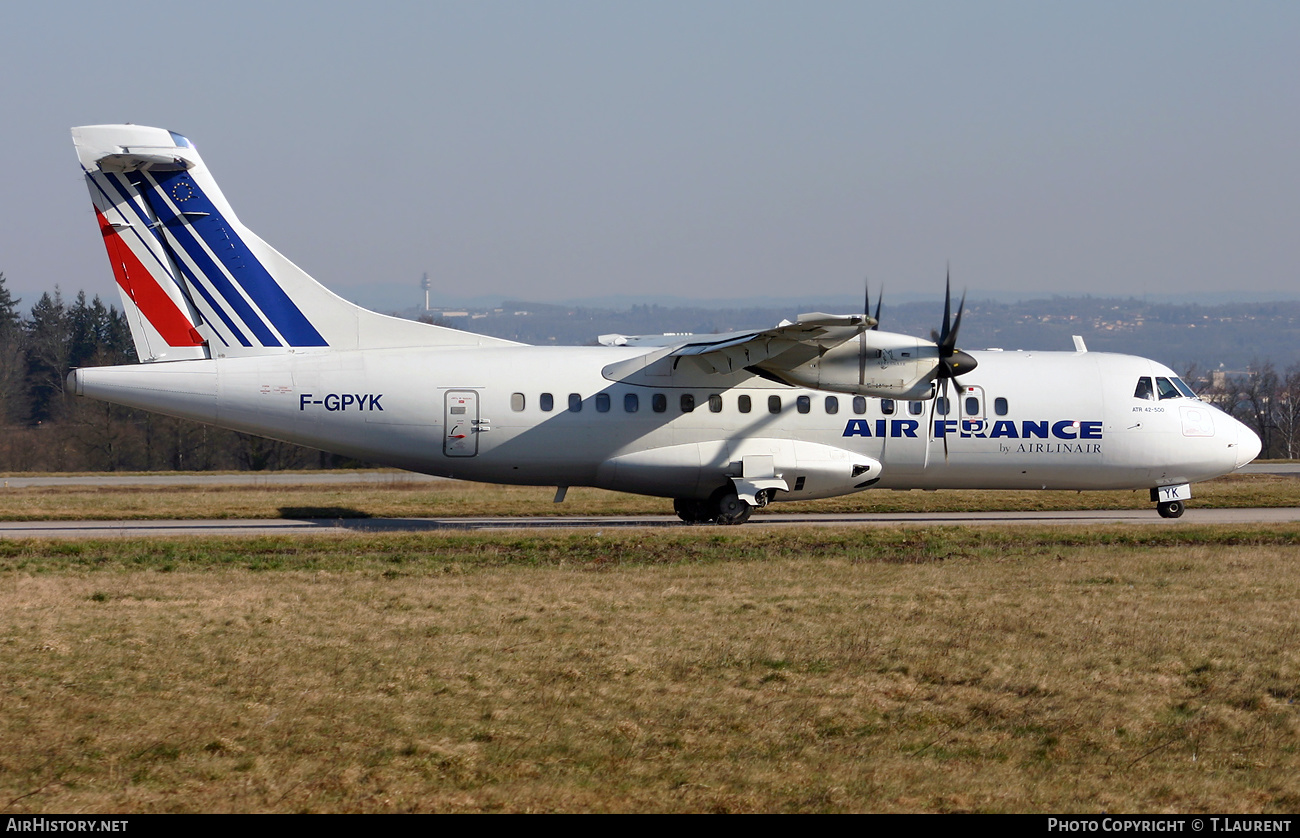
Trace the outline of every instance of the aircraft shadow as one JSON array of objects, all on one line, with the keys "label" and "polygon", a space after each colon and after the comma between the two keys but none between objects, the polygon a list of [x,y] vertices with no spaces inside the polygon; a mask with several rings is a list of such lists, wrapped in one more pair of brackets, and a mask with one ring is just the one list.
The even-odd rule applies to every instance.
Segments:
[{"label": "aircraft shadow", "polygon": [[306,506],[302,507],[279,507],[279,517],[286,519],[329,519],[336,522],[340,519],[365,519],[371,517],[370,513],[357,509],[346,507],[327,507]]}]

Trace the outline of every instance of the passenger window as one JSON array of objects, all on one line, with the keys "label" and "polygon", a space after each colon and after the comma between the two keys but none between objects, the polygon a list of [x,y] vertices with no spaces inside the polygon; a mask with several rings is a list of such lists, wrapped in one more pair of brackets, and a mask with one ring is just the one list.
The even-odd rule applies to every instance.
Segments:
[{"label": "passenger window", "polygon": [[773,395],[768,397],[768,408],[770,413],[774,414],[778,414],[781,412],[782,404],[781,396]]},{"label": "passenger window", "polygon": [[740,413],[751,413],[752,405],[751,397],[748,395],[739,395],[737,403],[738,409]]},{"label": "passenger window", "polygon": [[539,403],[540,409],[544,412],[549,412],[553,410],[554,406],[554,396],[550,393],[542,393],[539,398]]},{"label": "passenger window", "polygon": [[866,398],[862,396],[855,396],[852,402],[853,412],[858,415],[862,415],[866,413],[866,406],[867,408]]},{"label": "passenger window", "polygon": [[525,396],[521,393],[512,393],[510,401],[511,410],[515,412],[522,412],[525,407]]},{"label": "passenger window", "polygon": [[573,393],[568,396],[569,411],[574,412],[580,412],[582,409],[582,397],[578,393]]},{"label": "passenger window", "polygon": [[1154,400],[1152,384],[1150,377],[1139,377],[1137,385],[1134,394],[1134,398],[1139,399]]},{"label": "passenger window", "polygon": [[693,394],[683,394],[680,398],[680,408],[683,413],[691,413],[695,408],[695,402]]},{"label": "passenger window", "polygon": [[1156,383],[1160,400],[1179,398],[1181,394],[1168,378],[1158,377]]},{"label": "passenger window", "polygon": [[608,393],[598,393],[595,398],[595,404],[597,412],[609,412],[610,408],[610,397]]},{"label": "passenger window", "polygon": [[666,411],[667,407],[667,399],[665,394],[659,393],[655,393],[652,397],[652,410],[657,413],[662,413]]},{"label": "passenger window", "polygon": [[970,396],[965,398],[965,411],[967,416],[977,416],[981,415],[980,404],[978,397]]},{"label": "passenger window", "polygon": [[918,416],[923,414],[924,406],[922,402],[918,401],[911,401],[908,405],[908,411],[910,415]]},{"label": "passenger window", "polygon": [[830,415],[837,414],[839,409],[838,398],[834,396],[827,396],[825,400],[825,412]]},{"label": "passenger window", "polygon": [[1009,410],[1007,398],[1002,397],[995,398],[994,409],[997,416],[1004,416],[1008,415]]},{"label": "passenger window", "polygon": [[949,413],[949,402],[947,397],[938,397],[936,400],[936,412],[942,416],[947,416]]},{"label": "passenger window", "polygon": [[636,413],[639,409],[639,396],[635,393],[626,393],[624,399],[624,408],[626,413]]},{"label": "passenger window", "polygon": [[802,395],[797,397],[796,403],[798,412],[802,414],[806,414],[810,412],[811,408],[811,401],[809,396]]},{"label": "passenger window", "polygon": [[881,411],[883,415],[892,415],[895,413],[896,405],[894,399],[881,399]]},{"label": "passenger window", "polygon": [[723,407],[723,400],[720,394],[711,394],[708,398],[709,410],[714,413],[718,413],[722,411]]}]

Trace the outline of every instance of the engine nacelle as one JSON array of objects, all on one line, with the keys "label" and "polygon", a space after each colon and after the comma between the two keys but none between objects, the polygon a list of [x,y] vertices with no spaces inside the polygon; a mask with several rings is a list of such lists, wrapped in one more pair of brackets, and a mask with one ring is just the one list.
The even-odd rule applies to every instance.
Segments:
[{"label": "engine nacelle", "polygon": [[756,366],[770,376],[794,386],[873,397],[905,400],[928,399],[934,396],[933,382],[938,368],[938,347],[932,342],[900,334],[867,330],[862,338],[849,339],[801,365],[789,369],[769,368],[762,364]]}]

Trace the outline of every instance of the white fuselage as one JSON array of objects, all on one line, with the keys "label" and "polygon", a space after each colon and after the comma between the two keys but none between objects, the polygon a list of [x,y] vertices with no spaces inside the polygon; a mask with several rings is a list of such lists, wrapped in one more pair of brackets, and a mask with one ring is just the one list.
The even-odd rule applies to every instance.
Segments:
[{"label": "white fuselage", "polygon": [[838,495],[866,488],[1137,489],[1207,480],[1239,468],[1258,454],[1258,438],[1240,423],[1205,402],[1185,397],[1151,400],[1134,396],[1138,378],[1175,375],[1165,367],[1143,358],[1092,352],[973,352],[979,367],[951,388],[951,412],[932,415],[933,401],[893,402],[786,386],[743,372],[732,375],[705,374],[685,359],[675,366],[642,364],[644,348],[499,346],[316,352],[76,370],[73,377],[77,394],[211,423],[420,472],[471,480],[530,485],[591,486],[667,497],[704,498],[758,462],[787,485],[773,500],[794,500]]},{"label": "white fuselage", "polygon": [[949,288],[942,327],[934,341],[879,331],[877,317],[810,312],[768,328],[716,335],[602,336],[605,347],[537,347],[372,313],[331,293],[241,223],[188,138],[160,128],[126,124],[82,126],[71,132],[141,365],[75,370],[70,382],[75,393],[436,475],[504,483],[600,487],[672,498],[682,520],[738,523],[767,501],[827,497],[872,488],[1151,488],[1161,514],[1180,515],[1189,484],[1230,472],[1258,454],[1259,440],[1241,424],[1200,400],[1168,369],[1145,359],[1096,353],[962,352],[955,345],[965,303],[952,315]]}]

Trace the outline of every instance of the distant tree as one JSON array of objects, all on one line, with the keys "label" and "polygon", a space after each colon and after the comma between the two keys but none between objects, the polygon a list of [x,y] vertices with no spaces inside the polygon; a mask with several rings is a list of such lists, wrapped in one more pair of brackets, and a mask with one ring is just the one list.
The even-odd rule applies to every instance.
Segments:
[{"label": "distant tree", "polygon": [[27,346],[27,379],[30,395],[30,420],[39,423],[49,421],[61,414],[65,379],[70,367],[72,347],[72,333],[69,314],[57,286],[54,294],[44,293],[33,307],[24,328]]},{"label": "distant tree", "polygon": [[90,366],[129,363],[135,360],[134,347],[124,315],[120,314],[115,308],[106,308],[97,294],[88,304],[84,292],[79,292],[75,302],[67,311],[68,328],[70,341],[69,360],[70,367]]},{"label": "distant tree", "polygon": [[104,347],[111,363],[116,364],[134,363],[138,361],[138,357],[125,313],[117,310],[115,306],[110,306],[108,310],[107,321],[102,338]]},{"label": "distant tree", "polygon": [[253,471],[290,469],[301,467],[307,459],[306,455],[308,450],[294,444],[238,432],[234,453],[240,468]]},{"label": "distant tree", "polygon": [[21,323],[21,317],[16,306],[21,300],[13,298],[6,285],[6,277],[0,270],[0,332],[11,329],[17,329]]},{"label": "distant tree", "polygon": [[0,271],[0,425],[8,425],[22,421],[27,413],[26,374],[27,370],[24,336],[22,330],[22,321],[17,307],[20,300],[13,298],[6,286],[4,273]]},{"label": "distant tree", "polygon": [[1276,440],[1279,454],[1284,458],[1293,459],[1300,455],[1300,364],[1293,364],[1287,368],[1284,375],[1280,380],[1278,392],[1272,406],[1271,415],[1272,422],[1276,430]]},{"label": "distant tree", "polygon": [[1265,362],[1255,359],[1251,364],[1247,375],[1242,378],[1240,388],[1241,399],[1238,405],[1239,418],[1252,428],[1260,438],[1262,455],[1268,457],[1273,455],[1274,425],[1272,418],[1273,407],[1277,399],[1279,380],[1272,362]]},{"label": "distant tree", "polygon": [[95,358],[98,353],[100,342],[99,316],[106,313],[97,296],[93,305],[87,303],[85,292],[79,291],[73,304],[66,309],[65,316],[69,343],[67,359],[69,368],[83,365]]}]

